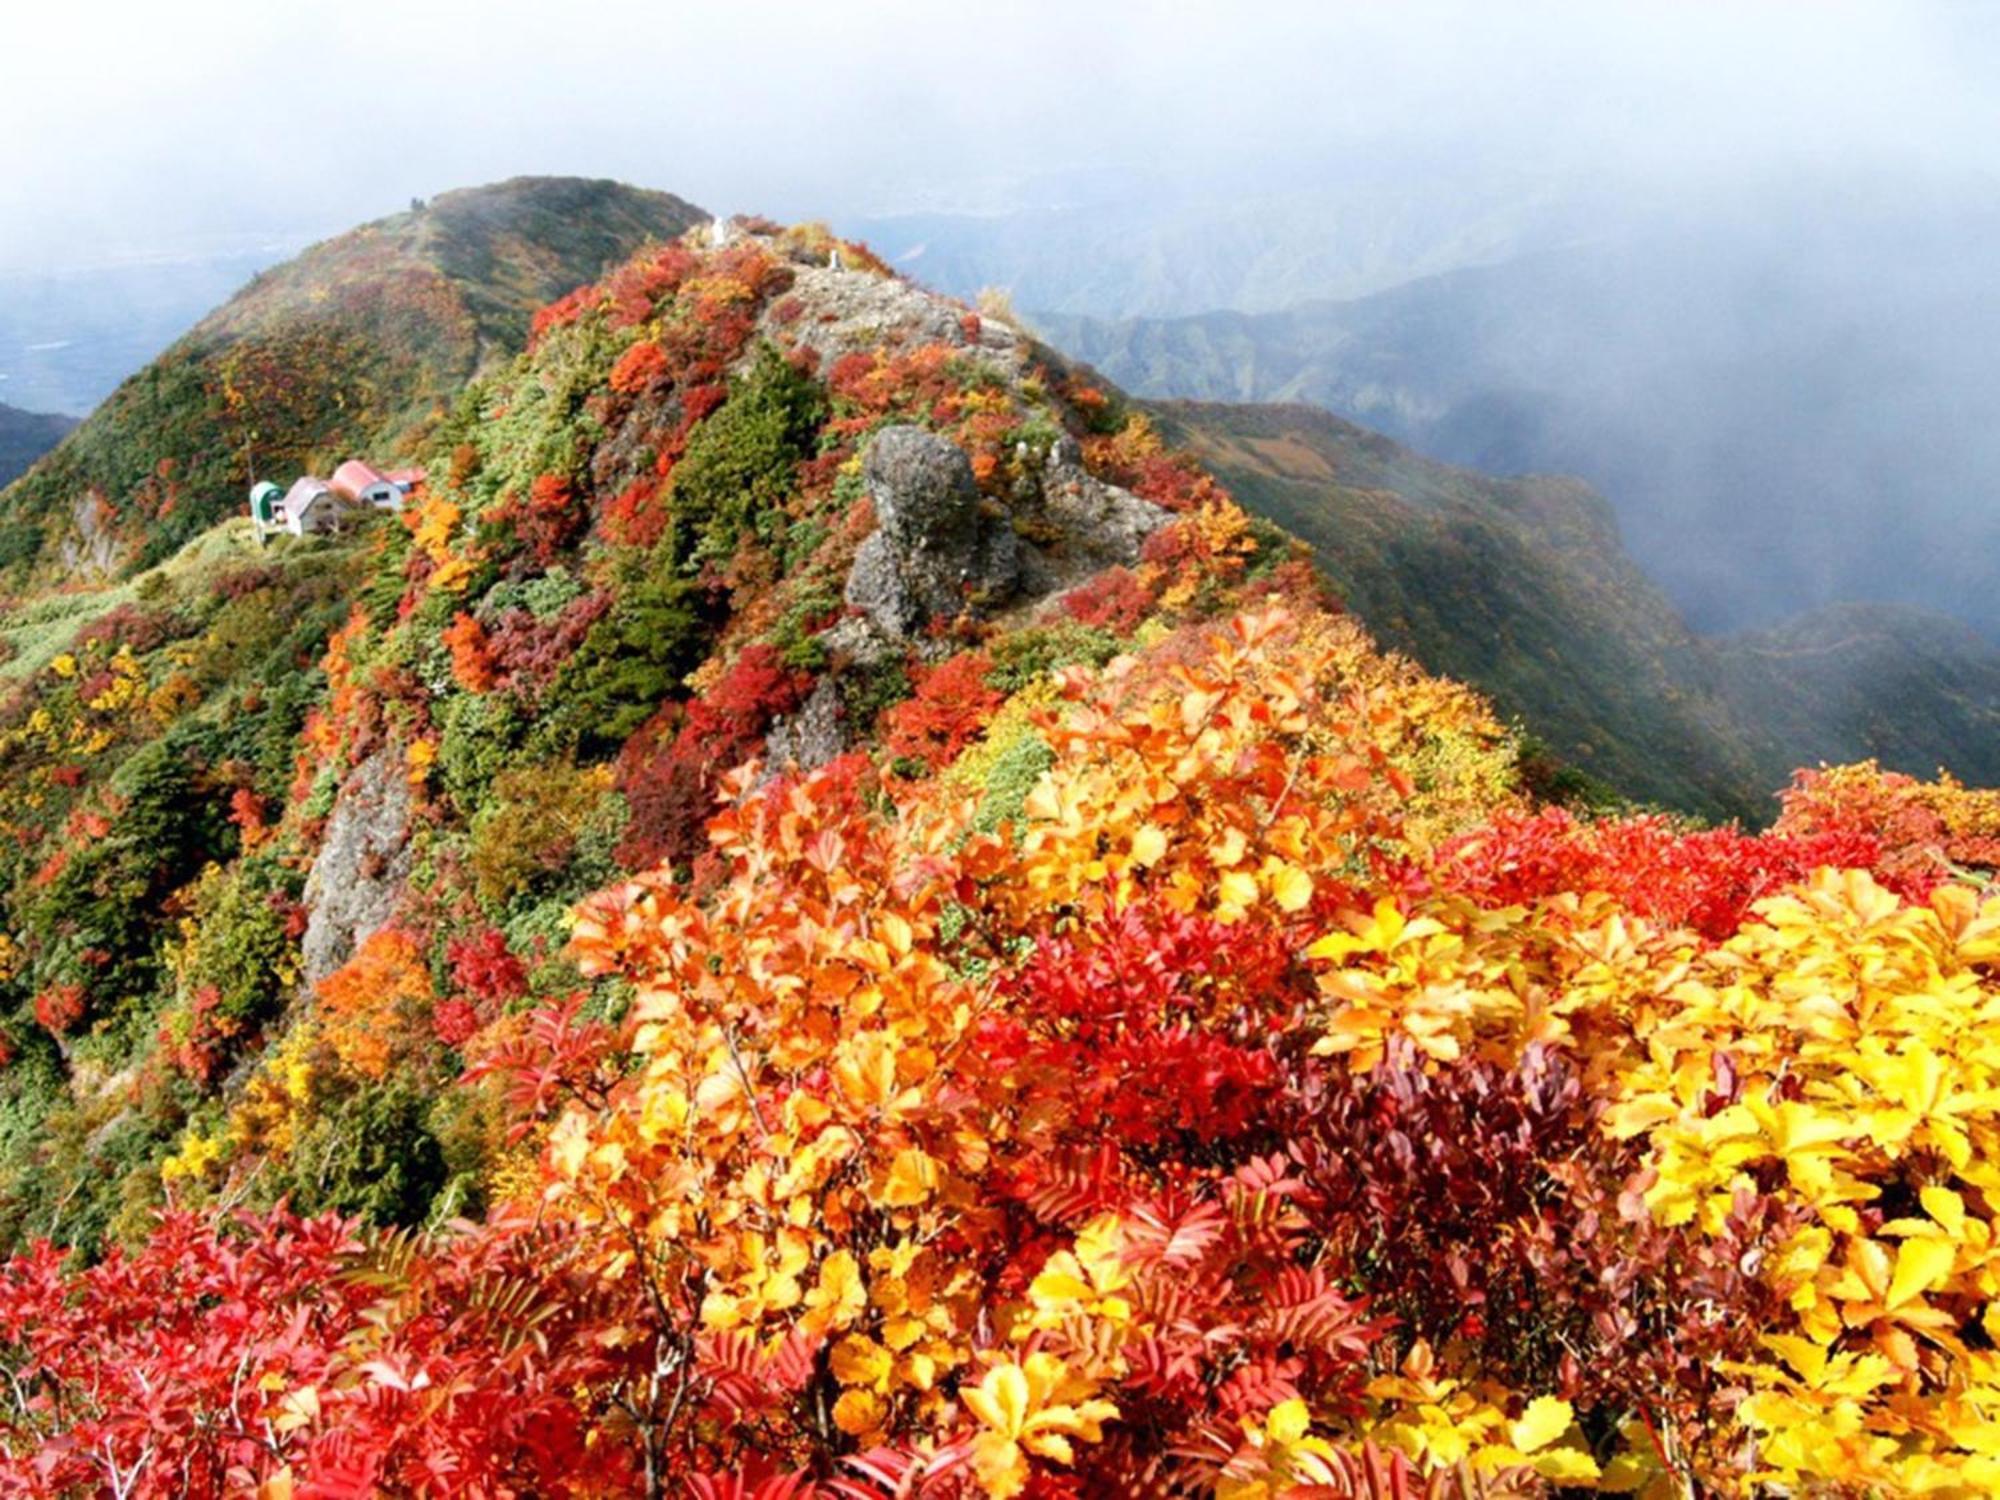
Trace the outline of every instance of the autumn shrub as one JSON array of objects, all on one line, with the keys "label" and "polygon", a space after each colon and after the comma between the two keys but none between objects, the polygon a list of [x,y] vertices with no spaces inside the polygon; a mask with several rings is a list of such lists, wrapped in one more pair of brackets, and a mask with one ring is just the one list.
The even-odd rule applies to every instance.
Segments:
[{"label": "autumn shrub", "polygon": [[472,818],[469,857],[474,889],[482,902],[497,910],[530,889],[537,881],[564,871],[593,823],[605,810],[603,795],[613,785],[610,769],[556,762],[507,768],[494,778],[489,799]]},{"label": "autumn shrub", "polygon": [[923,770],[935,770],[952,761],[979,732],[1005,695],[987,684],[993,663],[984,652],[963,652],[913,674],[913,696],[889,709],[883,721],[883,744],[888,753]]},{"label": "autumn shrub", "polygon": [[666,861],[685,867],[706,849],[705,827],[715,808],[723,774],[758,753],[775,718],[798,708],[812,679],[786,666],[772,646],[756,642],[742,650],[718,681],[701,697],[663,711],[628,740],[617,762],[617,784],[630,808],[630,818],[616,853],[625,868],[636,869]]},{"label": "autumn shrub", "polygon": [[364,937],[347,963],[321,980],[316,988],[320,1011],[326,1019],[325,1039],[342,1064],[364,1078],[378,1081],[387,1075],[394,1060],[412,1046],[435,997],[419,934],[392,924]]},{"label": "autumn shrub", "polygon": [[819,385],[793,367],[772,345],[761,347],[750,371],[731,391],[729,401],[697,428],[672,476],[672,506],[680,537],[676,556],[683,562],[727,559],[743,531],[750,530],[769,543],[783,525],[782,504],[793,491],[796,464],[810,454],[826,405]]},{"label": "autumn shrub", "polygon": [[553,711],[545,717],[544,736],[553,742],[567,740],[589,754],[611,754],[672,695],[705,654],[709,631],[704,615],[705,597],[697,585],[669,574],[656,573],[634,582],[599,617],[555,672]]},{"label": "autumn shrub", "polygon": [[1441,851],[1430,878],[1493,905],[1548,899],[1561,893],[1610,892],[1630,911],[1667,925],[1691,927],[1714,942],[1729,937],[1744,920],[1754,903],[1826,866],[1874,868],[1883,860],[1883,847],[1873,834],[1849,827],[1808,834],[1747,834],[1735,828],[1684,830],[1662,814],[1582,823],[1563,810],[1551,808],[1534,813],[1500,813],[1485,827],[1454,841]]},{"label": "autumn shrub", "polygon": [[1834,837],[1876,841],[1881,847],[1879,869],[1900,887],[1919,895],[1956,873],[2000,870],[2000,792],[1968,789],[1948,776],[1928,784],[1870,762],[1800,771],[1782,797],[1783,810],[1774,831],[1782,835]]},{"label": "autumn shrub", "polygon": [[334,1212],[380,1226],[424,1224],[447,1175],[441,1146],[428,1126],[429,1094],[411,1078],[372,1078],[317,1113],[295,1141],[276,1185],[278,1195],[306,1213]]}]

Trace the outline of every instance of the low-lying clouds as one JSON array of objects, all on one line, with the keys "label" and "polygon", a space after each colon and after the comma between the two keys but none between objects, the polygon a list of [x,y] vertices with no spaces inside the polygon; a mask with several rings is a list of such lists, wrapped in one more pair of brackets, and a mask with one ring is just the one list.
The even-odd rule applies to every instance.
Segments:
[{"label": "low-lying clouds", "polygon": [[612,175],[670,189],[720,209],[842,216],[926,208],[991,209],[1070,189],[1103,192],[1125,172],[1155,181],[1262,182],[1376,156],[1662,183],[1797,163],[1989,169],[1996,164],[1996,25],[1984,6],[1869,3],[1532,3],[1297,3],[1244,6],[1132,3],[690,5],[642,0],[567,5],[369,0],[275,4],[229,0],[11,7],[0,46],[0,268],[37,270],[221,235],[341,227],[439,189],[535,170]]}]

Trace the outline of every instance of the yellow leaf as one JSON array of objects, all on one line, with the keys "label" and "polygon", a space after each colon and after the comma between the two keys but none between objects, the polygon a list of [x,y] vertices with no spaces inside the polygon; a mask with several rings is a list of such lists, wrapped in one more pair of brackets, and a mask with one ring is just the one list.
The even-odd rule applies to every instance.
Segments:
[{"label": "yellow leaf", "polygon": [[1026,1423],[1030,1399],[1027,1378],[1021,1367],[1008,1362],[989,1370],[978,1386],[967,1389],[963,1394],[966,1407],[988,1427],[1008,1438],[1018,1436]]},{"label": "yellow leaf", "polygon": [[1929,1238],[1912,1238],[1902,1242],[1897,1251],[1885,1305],[1894,1310],[1916,1299],[1949,1276],[1956,1254],[1955,1246],[1948,1241]]},{"label": "yellow leaf", "polygon": [[816,1331],[848,1327],[866,1306],[866,1295],[855,1256],[845,1249],[830,1254],[821,1266],[817,1285],[803,1297],[807,1308],[806,1323]]},{"label": "yellow leaf", "polygon": [[1577,1448],[1565,1447],[1550,1450],[1534,1456],[1533,1467],[1537,1473],[1558,1483],[1582,1483],[1599,1479],[1601,1471],[1591,1455]]},{"label": "yellow leaf", "polygon": [[1217,897],[1219,905],[1241,912],[1255,905],[1258,899],[1258,889],[1254,876],[1244,871],[1232,870],[1225,873],[1217,883]]},{"label": "yellow leaf", "polygon": [[889,1352],[864,1335],[852,1333],[836,1345],[830,1357],[830,1365],[835,1378],[846,1387],[880,1387],[886,1383],[893,1367],[893,1360]]},{"label": "yellow leaf", "polygon": [[1133,835],[1130,855],[1132,863],[1141,867],[1148,867],[1158,862],[1166,854],[1168,843],[1166,833],[1155,824],[1148,823],[1141,826]]},{"label": "yellow leaf", "polygon": [[912,1147],[899,1151],[894,1159],[878,1196],[878,1201],[886,1207],[908,1207],[920,1204],[928,1199],[936,1187],[939,1175],[936,1163],[921,1149]]},{"label": "yellow leaf", "polygon": [[1271,898],[1281,911],[1289,913],[1301,910],[1312,900],[1313,882],[1306,872],[1295,865],[1281,864],[1270,878]]},{"label": "yellow leaf", "polygon": [[1553,1442],[1567,1430],[1573,1420],[1573,1412],[1569,1403],[1557,1397],[1543,1396],[1531,1401],[1520,1419],[1508,1424],[1512,1446],[1524,1453],[1531,1454]]},{"label": "yellow leaf", "polygon": [[1276,1443],[1290,1445],[1298,1443],[1310,1429],[1310,1413],[1305,1401],[1295,1398],[1280,1403],[1271,1410],[1266,1421],[1266,1435]]},{"label": "yellow leaf", "polygon": [[836,1425],[844,1432],[854,1437],[862,1437],[874,1432],[882,1426],[887,1412],[886,1404],[881,1396],[869,1389],[848,1389],[835,1403],[833,1414]]}]

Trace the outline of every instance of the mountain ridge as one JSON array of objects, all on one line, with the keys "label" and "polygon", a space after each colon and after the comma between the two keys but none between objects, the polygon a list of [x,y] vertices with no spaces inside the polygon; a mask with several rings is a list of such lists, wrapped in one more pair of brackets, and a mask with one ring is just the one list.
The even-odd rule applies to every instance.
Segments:
[{"label": "mountain ridge", "polygon": [[[1534,475],[1505,479],[1438,462],[1313,405],[1149,404],[1168,433],[1200,455],[1247,507],[1314,543],[1318,563],[1378,636],[1436,669],[1481,687],[1571,762],[1632,795],[1689,810],[1762,822],[1795,764],[1877,759],[1893,769],[1928,776],[1943,766],[1980,785],[2000,777],[2000,649],[1954,617],[1897,605],[1835,605],[1765,629],[1713,636],[1696,633],[1623,547],[1610,503],[1579,480]],[[1816,655],[1813,673],[1775,671],[1770,663],[1809,647]]]},{"label": "mountain ridge", "polygon": [[447,194],[310,247],[281,267],[266,270],[125,383],[36,466],[0,494],[0,575],[17,584],[57,566],[72,574],[108,576],[134,564],[158,563],[213,521],[238,509],[253,478],[291,479],[299,470],[359,452],[385,461],[406,454],[478,368],[520,343],[533,309],[627,257],[646,240],[671,238],[707,216],[684,200],[599,179],[519,178]]},{"label": "mountain ridge", "polygon": [[0,489],[4,487],[51,449],[78,424],[78,419],[60,414],[28,411],[0,402]]},{"label": "mountain ridge", "polygon": [[[1981,1358],[1990,1287],[1951,1237],[1992,1241],[1977,1148],[1939,1149],[1917,1112],[1857,1098],[1855,1080],[1954,1100],[1951,1144],[2000,1138],[1979,1018],[2000,1002],[2000,796],[1876,768],[1807,772],[1769,834],[1630,815],[1581,818],[1546,798],[1539,756],[1474,689],[1384,650],[1335,606],[1303,543],[1245,510],[1149,413],[1003,319],[948,302],[816,226],[709,225],[649,245],[539,311],[414,440],[425,476],[394,512],[357,505],[325,533],[260,538],[246,516],[115,582],[84,580],[0,610],[0,1489],[186,1500],[364,1494],[882,1499],[1472,1489],[1547,1498],[1581,1482],[1648,1494],[1736,1491],[1738,1474],[1891,1493],[1994,1476]],[[1345,504],[1353,548],[1334,559],[1417,608],[1424,572],[1372,567],[1410,539],[1457,584],[1495,581],[1493,558],[1536,542],[1581,607],[1627,609],[1601,501],[1571,481],[1489,481],[1298,413],[1239,415],[1210,441],[1324,516]],[[1788,1277],[1826,1186],[1781,1148],[1841,1137],[1848,1196],[1902,1205],[1901,1224],[1852,1213],[1835,1336],[1873,1350],[1882,1281],[1921,1281],[1922,1378],[1864,1386],[1833,1418],[1805,1398],[1812,1342]],[[1843,617],[1833,667],[1898,621]],[[1516,655],[1577,611],[1512,622]]]}]

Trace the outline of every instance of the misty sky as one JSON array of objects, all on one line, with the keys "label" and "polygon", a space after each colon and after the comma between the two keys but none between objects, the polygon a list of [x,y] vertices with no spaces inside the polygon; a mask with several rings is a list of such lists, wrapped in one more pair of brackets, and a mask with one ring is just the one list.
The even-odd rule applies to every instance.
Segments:
[{"label": "misty sky", "polygon": [[139,254],[201,249],[243,234],[332,232],[436,191],[530,171],[607,175],[676,191],[715,210],[842,218],[915,209],[998,209],[1135,182],[1257,186],[1380,159],[1652,185],[1803,166],[1990,171],[2000,166],[2000,8],[1975,4],[1614,0],[1239,4],[1088,3],[682,4],[667,0],[561,3],[274,0],[25,0],[0,19],[0,270],[50,269]]}]

